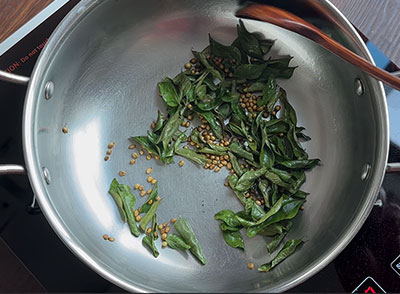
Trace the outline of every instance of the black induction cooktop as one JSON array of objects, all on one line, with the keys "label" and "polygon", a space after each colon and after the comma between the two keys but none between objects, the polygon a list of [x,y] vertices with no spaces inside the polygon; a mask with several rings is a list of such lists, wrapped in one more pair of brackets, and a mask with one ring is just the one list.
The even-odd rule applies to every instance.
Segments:
[{"label": "black induction cooktop", "polygon": [[[120,292],[124,291],[105,280],[90,269],[69,251],[53,231],[39,209],[33,204],[33,194],[26,176],[0,176],[0,235],[18,257],[43,285],[48,292]],[[311,292],[352,292],[363,293],[400,292],[400,174],[387,174],[372,212],[359,233],[341,254],[331,263],[320,272],[302,284],[288,291],[300,293]],[[79,1],[75,0],[60,0],[47,9],[38,19],[29,23],[0,46],[0,69],[29,76],[36,60],[48,37],[67,12]],[[0,82],[0,163],[24,163],[21,136],[21,122],[25,91],[25,87]],[[389,162],[400,162],[400,92],[386,88],[391,122],[391,140]],[[378,65],[387,70],[399,70],[374,45],[364,38]]]}]

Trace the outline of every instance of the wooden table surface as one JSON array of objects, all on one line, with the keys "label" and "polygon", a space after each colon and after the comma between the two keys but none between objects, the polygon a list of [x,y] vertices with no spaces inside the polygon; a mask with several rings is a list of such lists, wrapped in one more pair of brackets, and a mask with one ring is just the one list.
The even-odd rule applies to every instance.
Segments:
[{"label": "wooden table surface", "polygon": [[[331,2],[337,6],[350,21],[354,24],[367,36],[389,57],[396,63],[400,65],[400,0],[331,0]],[[12,33],[46,6],[54,0],[0,0],[0,43]]]},{"label": "wooden table surface", "polygon": [[[346,17],[362,31],[367,36],[390,58],[396,63],[400,65],[400,0],[331,0],[343,13]],[[9,291],[16,292],[42,292],[43,288],[30,274],[16,257],[12,255],[8,248],[0,238],[0,292]],[[1,42],[53,1],[54,0],[0,0],[0,42]]]}]

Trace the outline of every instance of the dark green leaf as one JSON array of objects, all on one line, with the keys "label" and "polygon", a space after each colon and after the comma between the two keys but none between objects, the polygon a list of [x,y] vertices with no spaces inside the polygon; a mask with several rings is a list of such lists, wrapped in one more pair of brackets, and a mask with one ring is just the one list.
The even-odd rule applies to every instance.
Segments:
[{"label": "dark green leaf", "polygon": [[220,223],[219,225],[221,230],[223,231],[227,231],[234,232],[239,231],[242,227],[243,226],[237,227],[232,227],[223,222],[224,223]]},{"label": "dark green leaf", "polygon": [[222,103],[224,104],[220,105],[217,111],[218,111],[218,113],[222,115],[223,119],[226,119],[231,115],[232,111],[230,103]]},{"label": "dark green leaf", "polygon": [[173,149],[175,153],[178,148],[179,150],[179,145],[186,141],[187,139],[187,137],[185,133],[181,133],[177,138],[174,144],[174,148]]},{"label": "dark green leaf", "polygon": [[230,246],[234,248],[239,248],[244,250],[245,247],[244,242],[242,236],[239,231],[233,231],[235,232],[229,231],[222,231],[223,237],[226,243]]},{"label": "dark green leaf", "polygon": [[319,159],[312,159],[310,160],[301,160],[283,161],[279,163],[279,164],[287,168],[292,169],[310,169],[318,165],[320,161]]},{"label": "dark green leaf", "polygon": [[271,217],[261,224],[252,226],[247,229],[247,237],[253,237],[271,224],[279,222],[283,220],[288,220],[294,218],[297,214],[300,207],[305,201],[301,199],[295,199],[285,195],[282,195],[283,199],[281,207],[279,211],[273,215]]},{"label": "dark green leaf", "polygon": [[200,62],[213,76],[221,81],[225,80],[224,79],[221,73],[213,67],[207,59],[204,53],[202,52],[197,52],[193,50],[192,51],[193,54]]},{"label": "dark green leaf", "polygon": [[277,100],[278,96],[277,86],[275,78],[272,75],[268,80],[265,86],[262,90],[262,99],[257,101],[257,105],[259,106],[263,106],[267,104],[267,108],[270,113],[274,109],[270,109],[270,104],[275,104]]},{"label": "dark green leaf", "polygon": [[154,203],[156,198],[158,194],[158,183],[157,183],[153,186],[152,191],[148,197],[145,203],[141,206],[140,211],[142,213],[147,213],[151,207],[152,205],[148,203],[151,199],[152,201],[150,202]]},{"label": "dark green leaf", "polygon": [[215,150],[211,148],[205,147],[199,150],[197,150],[198,153],[202,153],[215,155],[222,156],[220,155],[225,155],[226,153],[226,152]]},{"label": "dark green leaf", "polygon": [[199,85],[199,86],[195,88],[195,93],[198,98],[198,99],[202,100],[204,99],[207,92],[207,86],[204,84],[203,84]]},{"label": "dark green leaf", "polygon": [[184,250],[182,251],[188,250],[192,247],[186,243],[181,237],[175,234],[169,234],[166,240],[167,243],[170,248],[177,250]]},{"label": "dark green leaf", "polygon": [[166,149],[171,141],[173,136],[177,130],[178,130],[180,125],[183,120],[180,113],[181,109],[179,106],[178,108],[174,114],[169,119],[162,130],[161,134],[156,143],[159,144],[161,141],[165,150]]},{"label": "dark green leaf", "polygon": [[303,191],[300,190],[298,191],[294,194],[291,196],[296,197],[302,199],[306,199],[306,197],[307,197],[309,193],[307,193]]},{"label": "dark green leaf", "polygon": [[259,40],[259,44],[263,55],[267,54],[271,49],[274,44],[274,41],[270,40]]},{"label": "dark green leaf", "polygon": [[240,222],[236,219],[236,215],[233,211],[226,209],[227,210],[223,210],[214,215],[214,219],[217,220],[223,221],[224,222],[229,226],[233,227],[237,227],[241,226]]},{"label": "dark green leaf", "polygon": [[234,153],[239,156],[248,160],[253,161],[254,161],[254,159],[252,153],[245,150],[237,143],[233,143],[229,146],[229,150],[233,153]]},{"label": "dark green leaf", "polygon": [[140,144],[141,146],[149,152],[156,154],[160,154],[159,153],[156,146],[150,141],[148,137],[144,136],[137,136],[133,137],[130,137],[130,141],[133,142]]},{"label": "dark green leaf", "polygon": [[253,199],[249,198],[248,198],[246,202],[245,209],[246,213],[247,211],[249,215],[250,214],[252,221],[257,221],[262,218],[264,217],[265,213],[264,209],[259,205],[258,206],[254,200]]},{"label": "dark green leaf", "polygon": [[235,189],[238,191],[247,191],[250,187],[254,185],[255,180],[263,175],[267,172],[267,168],[263,168],[253,171],[248,171],[246,172],[241,176],[236,184]]},{"label": "dark green leaf", "polygon": [[260,47],[259,41],[257,37],[253,34],[247,31],[242,20],[239,20],[239,24],[237,27],[238,38],[240,45],[240,46],[244,51],[245,53],[251,57],[259,59],[262,59],[263,55],[263,53]]},{"label": "dark green leaf", "polygon": [[271,206],[270,203],[268,191],[268,189],[273,189],[268,185],[268,181],[264,180],[265,179],[260,179],[258,182],[258,187],[260,192],[264,199],[265,206],[268,208]]},{"label": "dark green leaf", "polygon": [[143,230],[141,231],[145,231],[148,224],[152,219],[155,214],[158,207],[161,201],[161,199],[159,200],[154,201],[150,208],[146,214],[141,220],[139,224],[139,227]]},{"label": "dark green leaf", "polygon": [[271,270],[273,268],[278,264],[294,253],[296,249],[296,247],[303,243],[303,241],[301,240],[288,240],[283,247],[278,253],[272,260],[272,261],[263,265],[258,268],[258,271],[267,272]]},{"label": "dark green leaf", "polygon": [[255,80],[259,78],[265,70],[267,68],[267,64],[244,64],[237,67],[234,72],[235,77],[244,79]]},{"label": "dark green leaf", "polygon": [[267,171],[264,175],[269,181],[275,184],[288,190],[292,189],[291,188],[291,185],[285,182],[281,179],[279,175],[271,171]]},{"label": "dark green leaf", "polygon": [[116,179],[114,178],[110,185],[109,192],[113,198],[115,202],[116,203],[122,219],[125,223],[127,221],[127,217],[124,209],[124,205],[121,197],[119,187],[120,185]]},{"label": "dark green leaf", "polygon": [[153,234],[150,234],[143,237],[142,242],[143,246],[148,248],[153,254],[153,256],[157,258],[159,255],[159,253],[156,246],[155,247],[154,238]]},{"label": "dark green leaf", "polygon": [[199,112],[207,121],[210,125],[210,126],[214,133],[217,138],[221,139],[222,137],[222,128],[220,124],[216,119],[214,114],[211,112]]},{"label": "dark green leaf", "polygon": [[240,166],[240,165],[236,157],[233,153],[229,152],[228,151],[229,158],[230,156],[230,161],[235,172],[238,176],[242,176],[242,175],[244,172]]},{"label": "dark green leaf", "polygon": [[206,264],[206,259],[198,241],[198,240],[194,233],[192,228],[188,222],[184,219],[183,218],[179,218],[174,225],[175,230],[179,233],[185,242],[190,246],[191,246],[190,250],[193,255],[203,264]]},{"label": "dark green leaf", "polygon": [[157,119],[155,126],[156,127],[152,130],[155,132],[159,131],[163,126],[165,119],[165,118],[162,113],[158,110],[158,114]]},{"label": "dark green leaf", "polygon": [[269,218],[275,214],[281,209],[283,202],[285,198],[283,197],[281,197],[271,208],[267,213],[263,215],[263,217],[258,220],[255,224],[256,225],[262,224],[264,222]]},{"label": "dark green leaf", "polygon": [[231,59],[235,59],[239,63],[241,59],[241,55],[239,49],[233,46],[227,46],[223,45],[212,39],[212,38],[209,34],[210,49],[211,53],[216,56]]},{"label": "dark green leaf", "polygon": [[201,154],[199,154],[194,151],[190,149],[178,149],[174,151],[176,152],[175,153],[188,159],[202,166],[208,161],[207,157]]},{"label": "dark green leaf", "polygon": [[292,222],[289,222],[285,229],[282,233],[278,234],[271,240],[267,243],[266,247],[269,254],[272,254],[279,246],[285,237],[292,226]]},{"label": "dark green leaf", "polygon": [[178,106],[180,102],[180,98],[178,95],[175,87],[172,80],[169,78],[165,78],[163,81],[158,83],[158,87],[161,95],[166,104],[172,107],[174,107]]}]

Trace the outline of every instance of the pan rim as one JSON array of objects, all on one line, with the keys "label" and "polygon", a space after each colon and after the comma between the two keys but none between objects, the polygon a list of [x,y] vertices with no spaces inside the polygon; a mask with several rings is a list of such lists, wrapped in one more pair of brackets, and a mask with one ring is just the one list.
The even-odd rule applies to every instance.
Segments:
[{"label": "pan rim", "polygon": [[[49,223],[58,236],[69,249],[92,269],[100,275],[118,286],[130,291],[139,292],[160,291],[147,285],[130,283],[120,277],[115,273],[104,267],[95,256],[83,250],[55,210],[50,200],[46,195],[45,182],[42,176],[42,168],[38,159],[35,143],[35,111],[43,76],[46,71],[46,66],[54,55],[54,51],[71,32],[76,25],[97,6],[103,1],[83,0],[77,4],[57,27],[39,57],[33,71],[26,95],[23,118],[23,146],[25,161],[31,185],[46,218]],[[389,151],[389,121],[384,89],[382,83],[371,80],[379,108],[377,112],[380,119],[381,139],[377,144],[376,163],[369,190],[366,194],[366,199],[348,227],[344,229],[343,235],[322,255],[302,271],[295,275],[284,284],[280,283],[273,288],[268,288],[269,292],[282,292],[300,284],[323,269],[327,265],[347,246],[361,228],[371,211],[384,177]],[[360,51],[368,61],[374,63],[372,57],[360,36],[342,13],[328,0],[320,0],[338,17],[352,34]],[[255,289],[255,293],[266,291],[266,287]]]}]

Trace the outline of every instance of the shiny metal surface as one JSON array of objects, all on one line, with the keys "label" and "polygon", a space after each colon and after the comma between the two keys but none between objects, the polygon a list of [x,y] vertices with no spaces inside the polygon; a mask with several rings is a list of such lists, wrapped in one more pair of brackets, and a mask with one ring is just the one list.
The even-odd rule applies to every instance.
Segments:
[{"label": "shiny metal surface", "polygon": [[26,170],[24,166],[13,164],[0,164],[0,175],[26,175]]},{"label": "shiny metal surface", "polygon": [[0,80],[22,85],[28,85],[29,81],[30,78],[28,77],[23,76],[11,73],[1,70],[0,71]]},{"label": "shiny metal surface", "polygon": [[[59,236],[74,253],[105,278],[130,291],[207,292],[245,292],[254,291],[273,292],[284,291],[300,283],[323,268],[348,244],[369,214],[382,181],[386,165],[389,139],[386,103],[382,85],[305,38],[268,24],[255,21],[244,21],[249,31],[260,31],[268,38],[277,40],[272,55],[294,55],[293,64],[299,66],[291,80],[278,82],[287,90],[290,100],[298,112],[299,122],[313,139],[305,145],[311,157],[321,157],[322,165],[308,174],[304,190],[311,193],[302,213],[297,218],[290,238],[304,238],[308,240],[300,250],[267,275],[248,270],[247,263],[253,260],[257,266],[269,260],[262,237],[245,240],[247,246],[244,253],[225,245],[213,214],[224,208],[239,210],[240,206],[230,191],[222,185],[226,174],[210,172],[196,167],[188,162],[180,169],[177,164],[162,167],[156,162],[139,158],[134,166],[129,166],[130,154],[128,136],[145,133],[162,104],[157,94],[156,84],[163,76],[176,74],[190,56],[190,49],[203,49],[207,43],[209,31],[218,41],[231,42],[235,36],[237,1],[152,0],[141,2],[123,0],[95,1],[83,0],[72,11],[53,34],[40,56],[29,85],[24,113],[24,150],[30,180],[43,212]],[[160,249],[160,256],[156,260],[141,244],[141,240],[132,236],[126,224],[122,224],[116,206],[107,191],[113,176],[125,184],[146,183],[145,169],[151,166],[159,185],[160,195],[166,199],[157,212],[159,220],[166,221],[172,217],[183,216],[192,224],[208,259],[207,266],[201,266],[191,256],[167,249]],[[321,0],[322,4],[345,25],[359,43],[352,43],[343,35],[342,42],[359,54],[371,60],[369,53],[352,27],[330,3]],[[353,83],[358,77],[364,82],[365,94],[357,96]],[[52,99],[46,101],[44,92],[47,81],[55,83]],[[103,158],[110,140],[116,142],[111,159],[105,163]],[[42,172],[44,165],[51,174],[51,184],[47,184]],[[366,163],[372,165],[367,178],[362,179],[363,170]],[[102,234],[114,236],[115,242],[104,242]],[[128,176],[118,177],[119,170],[125,170]],[[68,135],[60,130],[68,125]]]},{"label": "shiny metal surface", "polygon": [[396,173],[400,172],[400,163],[388,163],[387,166],[386,172],[389,173]]}]

